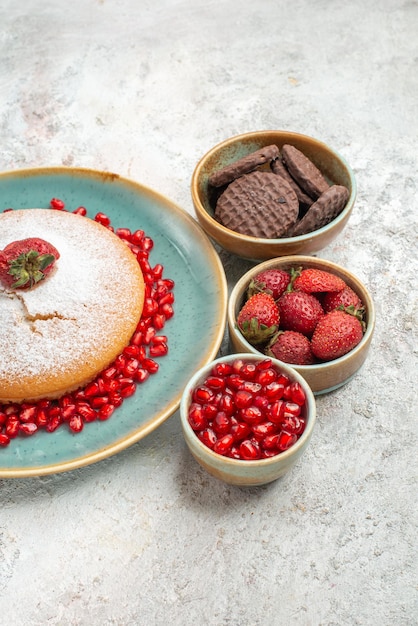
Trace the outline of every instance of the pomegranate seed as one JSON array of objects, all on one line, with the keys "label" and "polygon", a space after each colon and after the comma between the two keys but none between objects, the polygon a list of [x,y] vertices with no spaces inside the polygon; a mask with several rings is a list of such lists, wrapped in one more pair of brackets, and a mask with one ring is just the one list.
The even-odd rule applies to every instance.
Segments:
[{"label": "pomegranate seed", "polygon": [[166,317],[161,313],[158,312],[152,316],[152,324],[156,330],[160,330],[165,327]]},{"label": "pomegranate seed", "polygon": [[77,414],[74,414],[69,421],[69,428],[74,432],[79,433],[83,429],[84,425],[83,419],[82,419],[81,415]]},{"label": "pomegranate seed", "polygon": [[239,442],[246,438],[250,436],[252,430],[248,424],[243,422],[238,422],[232,425],[231,429],[231,433],[233,436],[235,442]]},{"label": "pomegranate seed", "polygon": [[54,416],[51,418],[49,418],[47,423],[45,427],[46,431],[51,433],[55,431],[60,425],[62,423],[60,417],[58,416]]},{"label": "pomegranate seed", "polygon": [[193,430],[199,431],[207,427],[207,421],[204,415],[202,405],[196,403],[192,403],[189,409],[188,416],[188,420],[190,425]]},{"label": "pomegranate seed", "polygon": [[97,222],[101,224],[106,227],[110,225],[111,222],[108,216],[105,214],[101,212],[99,212],[95,215],[94,220]]},{"label": "pomegranate seed", "polygon": [[240,371],[242,377],[243,377],[247,380],[254,380],[257,370],[255,363],[249,362],[243,364]]},{"label": "pomegranate seed", "polygon": [[99,408],[98,413],[98,418],[100,421],[104,421],[110,418],[110,417],[113,413],[115,409],[115,407],[111,404],[107,403]]},{"label": "pomegranate seed", "polygon": [[235,404],[237,408],[243,408],[248,407],[252,404],[253,400],[253,395],[249,391],[243,390],[238,390],[236,394],[235,395]]},{"label": "pomegranate seed", "polygon": [[84,392],[86,397],[91,397],[97,395],[99,392],[99,386],[97,382],[92,382],[85,387]]},{"label": "pomegranate seed", "polygon": [[216,436],[213,430],[209,428],[204,429],[198,433],[198,437],[208,448],[213,449],[214,446],[217,440]]},{"label": "pomegranate seed", "polygon": [[239,452],[242,459],[247,460],[254,460],[259,459],[261,455],[259,446],[256,442],[249,440],[244,440],[239,447]]},{"label": "pomegranate seed", "polygon": [[134,377],[136,382],[141,383],[142,383],[149,378],[150,374],[146,369],[142,368],[138,368],[138,369],[135,373]]},{"label": "pomegranate seed", "polygon": [[20,423],[20,432],[21,432],[26,435],[33,435],[38,429],[37,423],[31,422]]},{"label": "pomegranate seed", "polygon": [[158,264],[153,268],[152,273],[153,273],[154,281],[157,281],[162,278],[163,272],[163,266],[160,264]]},{"label": "pomegranate seed", "polygon": [[146,317],[150,317],[156,313],[157,313],[159,309],[158,307],[158,303],[153,299],[149,297],[145,298],[144,302],[143,311],[143,316]]},{"label": "pomegranate seed", "polygon": [[225,455],[230,449],[231,448],[234,441],[232,434],[227,434],[222,437],[216,441],[213,447],[214,452],[219,453],[217,454]]},{"label": "pomegranate seed", "polygon": [[168,348],[167,344],[163,343],[158,343],[160,344],[151,345],[149,349],[149,355],[152,357],[158,357],[165,356],[168,352]]},{"label": "pomegranate seed", "polygon": [[7,416],[4,412],[0,412],[0,429],[5,424],[7,420]]},{"label": "pomegranate seed", "polygon": [[121,239],[125,240],[129,240],[131,237],[131,232],[129,228],[117,228],[115,232],[116,235]]},{"label": "pomegranate seed", "polygon": [[5,434],[10,438],[14,438],[18,435],[20,428],[20,423],[17,417],[9,417],[5,427]]},{"label": "pomegranate seed", "polygon": [[27,423],[32,422],[36,415],[37,411],[37,410],[36,406],[31,406],[26,408],[22,408],[22,409],[19,414],[19,418],[21,423]]},{"label": "pomegranate seed", "polygon": [[48,418],[47,413],[45,409],[38,409],[36,418],[36,422],[39,428],[44,428],[48,422]]},{"label": "pomegranate seed", "polygon": [[206,385],[210,388],[217,391],[222,390],[225,388],[225,381],[223,377],[213,375],[208,377],[206,381]]},{"label": "pomegranate seed", "polygon": [[277,379],[277,374],[273,368],[269,367],[269,368],[262,370],[257,373],[256,380],[259,383],[263,386],[266,386],[270,384]]},{"label": "pomegranate seed", "polygon": [[302,387],[299,382],[293,382],[290,386],[290,399],[294,402],[300,406],[304,405],[306,401],[306,395]]},{"label": "pomegranate seed", "polygon": [[289,414],[293,416],[299,416],[301,412],[301,407],[300,405],[293,402],[287,401],[288,402],[284,402],[283,409],[283,411],[284,415]]},{"label": "pomegranate seed", "polygon": [[284,451],[290,448],[297,440],[297,435],[295,434],[289,433],[285,431],[282,431],[279,436],[278,446],[276,447],[282,451]]},{"label": "pomegranate seed", "polygon": [[65,208],[65,204],[61,199],[53,197],[50,201],[50,207],[55,210],[64,210]]},{"label": "pomegranate seed", "polygon": [[241,409],[240,414],[241,419],[247,423],[251,425],[258,424],[262,422],[264,418],[262,411],[257,407],[252,405]]},{"label": "pomegranate seed", "polygon": [[216,364],[215,364],[213,368],[212,369],[212,373],[213,375],[225,378],[229,376],[232,372],[232,368],[229,363],[221,362]]},{"label": "pomegranate seed", "polygon": [[217,436],[222,436],[228,433],[230,426],[231,422],[229,418],[225,412],[219,411],[216,415],[212,422],[212,427],[215,432]]},{"label": "pomegranate seed", "polygon": [[73,213],[78,215],[85,216],[87,215],[87,211],[85,207],[81,206],[80,206],[74,210]]},{"label": "pomegranate seed", "polygon": [[92,398],[90,403],[92,408],[97,409],[98,409],[108,404],[108,397],[106,396],[97,396]]},{"label": "pomegranate seed", "polygon": [[164,315],[167,320],[172,318],[174,314],[174,310],[171,304],[164,304],[160,306],[159,311],[160,313]]},{"label": "pomegranate seed", "polygon": [[210,421],[214,419],[218,412],[218,408],[215,404],[211,403],[212,404],[204,404],[202,408],[203,408],[203,413],[205,417],[208,421]]},{"label": "pomegranate seed", "polygon": [[122,398],[126,398],[133,395],[135,392],[135,385],[132,381],[132,383],[123,387],[120,392]]},{"label": "pomegranate seed", "polygon": [[6,434],[4,433],[0,433],[0,446],[6,447],[5,446],[9,445],[10,441],[10,437]]},{"label": "pomegranate seed", "polygon": [[200,386],[195,389],[192,395],[193,401],[194,401],[198,403],[203,404],[207,403],[211,401],[214,395],[213,391],[210,388],[206,386]]}]

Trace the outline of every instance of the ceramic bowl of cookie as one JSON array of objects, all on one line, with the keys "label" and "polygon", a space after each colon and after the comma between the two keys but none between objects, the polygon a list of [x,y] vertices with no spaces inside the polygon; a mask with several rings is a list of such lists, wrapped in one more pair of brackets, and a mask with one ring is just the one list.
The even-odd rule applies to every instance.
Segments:
[{"label": "ceramic bowl of cookie", "polygon": [[[186,443],[193,457],[209,474],[229,484],[244,487],[253,487],[273,482],[285,474],[297,463],[308,447],[314,428],[316,417],[316,406],[313,394],[306,382],[293,368],[274,359],[269,359],[257,354],[244,353],[223,356],[206,365],[194,374],[184,389],[180,405],[180,414],[182,429]],[[280,412],[280,407],[287,409]]]},{"label": "ceramic bowl of cookie", "polygon": [[[294,255],[268,260],[254,266],[240,278],[233,288],[228,301],[227,321],[231,351],[239,353],[247,352],[269,355],[289,364],[306,380],[315,395],[331,392],[346,384],[359,372],[367,358],[375,328],[375,309],[372,297],[363,282],[348,270],[328,260],[302,255]],[[258,316],[256,306],[264,306],[264,319],[258,318],[266,327],[261,334],[257,326],[253,327],[244,321]],[[245,303],[257,293],[264,293],[263,299],[252,300],[252,306]]]},{"label": "ceramic bowl of cookie", "polygon": [[282,256],[315,253],[329,245],[343,230],[352,212],[357,192],[355,176],[350,166],[335,150],[319,140],[299,133],[279,130],[251,132],[232,137],[218,144],[207,152],[196,165],[191,182],[191,194],[197,219],[212,241],[229,252],[250,260],[261,261]]}]

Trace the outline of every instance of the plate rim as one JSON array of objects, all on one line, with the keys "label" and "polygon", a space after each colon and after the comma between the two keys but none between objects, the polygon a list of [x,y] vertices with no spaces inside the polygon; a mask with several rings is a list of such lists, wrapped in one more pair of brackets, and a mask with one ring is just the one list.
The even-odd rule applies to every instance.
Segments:
[{"label": "plate rim", "polygon": [[[100,182],[112,182],[116,181],[153,199],[157,203],[173,212],[186,222],[197,234],[202,245],[204,244],[206,253],[216,271],[216,276],[220,289],[220,297],[224,305],[220,307],[221,314],[211,343],[197,365],[196,370],[213,360],[216,356],[220,348],[225,334],[226,326],[228,287],[224,266],[213,244],[200,225],[194,217],[180,206],[163,194],[131,178],[113,172],[86,167],[54,166],[38,166],[10,170],[0,171],[0,183],[7,179],[23,179],[38,176],[47,176],[62,175],[90,177],[96,179]],[[150,434],[160,426],[179,409],[182,391],[178,391],[167,403],[167,406],[153,418],[147,421],[138,428],[114,442],[96,450],[68,460],[46,464],[41,466],[13,467],[0,467],[0,478],[24,478],[42,476],[61,473],[88,466],[111,457],[125,450]]]}]

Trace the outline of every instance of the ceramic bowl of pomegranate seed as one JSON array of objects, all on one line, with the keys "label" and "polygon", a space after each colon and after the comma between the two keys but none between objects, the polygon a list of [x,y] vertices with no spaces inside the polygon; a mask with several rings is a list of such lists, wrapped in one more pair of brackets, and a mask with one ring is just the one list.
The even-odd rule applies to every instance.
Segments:
[{"label": "ceramic bowl of pomegranate seed", "polygon": [[212,240],[227,251],[250,260],[261,261],[282,256],[315,253],[330,244],[343,230],[352,212],[357,192],[355,176],[350,166],[335,150],[319,140],[299,133],[277,130],[251,132],[232,137],[213,147],[200,159],[192,175],[191,193],[197,220]]},{"label": "ceramic bowl of pomegranate seed", "polygon": [[229,484],[244,487],[259,486],[272,482],[288,472],[304,453],[310,441],[316,420],[316,408],[314,396],[306,382],[293,368],[274,359],[250,353],[223,356],[203,367],[191,378],[184,391],[180,406],[181,423],[186,443],[195,460],[211,475]]},{"label": "ceramic bowl of pomegranate seed", "polygon": [[346,269],[330,261],[313,257],[298,255],[268,260],[253,267],[238,280],[231,293],[228,304],[227,319],[231,347],[236,353],[248,352],[270,356],[289,364],[305,379],[315,395],[334,391],[351,380],[365,362],[371,343],[375,325],[375,307],[369,291],[359,279]]}]

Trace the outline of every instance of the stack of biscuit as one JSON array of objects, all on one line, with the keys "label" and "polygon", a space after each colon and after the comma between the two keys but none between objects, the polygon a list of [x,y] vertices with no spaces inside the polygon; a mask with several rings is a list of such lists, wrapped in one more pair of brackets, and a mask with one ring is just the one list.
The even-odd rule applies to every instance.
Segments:
[{"label": "stack of biscuit", "polygon": [[217,191],[215,218],[226,228],[247,236],[271,239],[293,237],[306,234],[321,228],[336,218],[346,205],[350,194],[346,186],[330,184],[322,173],[310,159],[294,146],[286,144],[280,149],[274,144],[257,150],[213,173],[209,178],[209,185]]}]

